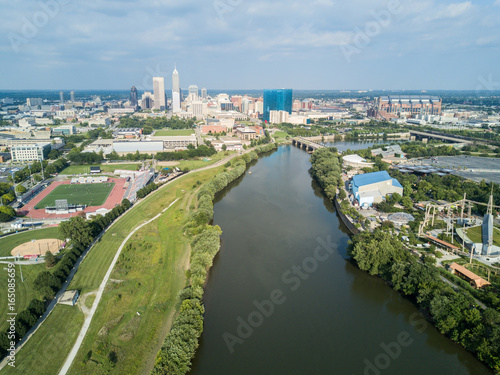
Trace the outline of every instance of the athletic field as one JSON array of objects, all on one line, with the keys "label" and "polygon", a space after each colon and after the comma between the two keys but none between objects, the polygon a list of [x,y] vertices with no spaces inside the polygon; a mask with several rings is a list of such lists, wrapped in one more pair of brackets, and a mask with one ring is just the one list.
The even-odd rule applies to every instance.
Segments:
[{"label": "athletic field", "polygon": [[55,206],[55,200],[67,199],[68,204],[84,204],[88,206],[100,206],[104,204],[115,184],[113,183],[100,183],[98,184],[73,184],[67,185],[67,184],[58,186],[35,206],[36,209],[42,209],[49,206]]}]

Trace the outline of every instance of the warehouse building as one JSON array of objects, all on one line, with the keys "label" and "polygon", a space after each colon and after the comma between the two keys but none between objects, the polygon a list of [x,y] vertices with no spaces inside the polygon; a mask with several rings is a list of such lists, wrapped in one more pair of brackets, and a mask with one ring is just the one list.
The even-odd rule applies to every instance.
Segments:
[{"label": "warehouse building", "polygon": [[155,154],[159,152],[163,152],[164,148],[162,141],[125,141],[121,142],[115,141],[113,143],[113,149],[118,155],[122,156],[130,153],[134,153],[138,152],[140,153]]}]

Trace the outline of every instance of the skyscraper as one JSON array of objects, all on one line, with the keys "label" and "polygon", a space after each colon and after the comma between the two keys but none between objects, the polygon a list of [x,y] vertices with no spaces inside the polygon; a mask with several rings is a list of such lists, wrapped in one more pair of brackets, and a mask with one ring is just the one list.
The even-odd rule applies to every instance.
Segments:
[{"label": "skyscraper", "polygon": [[75,101],[75,95],[74,91],[71,91],[70,94],[70,99],[73,104]]},{"label": "skyscraper", "polygon": [[206,88],[202,88],[201,91],[201,98],[203,99],[207,99],[207,90]]},{"label": "skyscraper", "polygon": [[188,87],[189,95],[191,95],[192,100],[198,100],[199,90],[197,85],[191,85]]},{"label": "skyscraper", "polygon": [[153,77],[154,102],[154,106],[153,109],[163,111],[166,109],[165,90],[164,81],[164,77]]},{"label": "skyscraper", "polygon": [[138,97],[137,88],[134,86],[132,86],[130,94],[130,106],[133,107],[137,107],[138,105]]},{"label": "skyscraper", "polygon": [[64,104],[64,92],[62,91],[61,90],[59,94],[60,96],[60,104]]},{"label": "skyscraper", "polygon": [[175,68],[172,75],[172,103],[173,111],[178,113],[181,109],[180,101],[181,101],[180,85],[179,74],[176,68]]},{"label": "skyscraper", "polygon": [[141,102],[141,108],[144,109],[152,109],[154,104],[154,99],[152,93],[148,91],[147,91],[142,95]]},{"label": "skyscraper", "polygon": [[292,108],[292,89],[273,89],[269,90],[264,90],[263,120],[269,122],[270,118],[270,110],[285,111],[291,114]]}]

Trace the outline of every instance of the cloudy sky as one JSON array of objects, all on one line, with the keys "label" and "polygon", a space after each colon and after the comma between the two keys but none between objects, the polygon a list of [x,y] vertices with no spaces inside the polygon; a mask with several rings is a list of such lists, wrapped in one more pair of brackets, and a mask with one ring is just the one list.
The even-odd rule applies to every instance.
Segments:
[{"label": "cloudy sky", "polygon": [[126,89],[133,85],[139,88],[151,88],[151,76],[166,76],[166,89],[171,89],[171,73],[175,64],[180,74],[181,88],[193,84],[211,89],[255,89],[284,87],[299,89],[476,89],[480,86],[500,85],[500,0],[462,1],[440,0],[208,0],[79,0],[0,0],[1,13],[0,34],[0,89]]}]

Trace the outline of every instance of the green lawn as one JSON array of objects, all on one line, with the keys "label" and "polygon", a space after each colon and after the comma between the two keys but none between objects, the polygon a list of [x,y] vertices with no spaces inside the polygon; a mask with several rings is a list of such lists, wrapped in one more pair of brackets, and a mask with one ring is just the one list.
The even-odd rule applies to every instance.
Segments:
[{"label": "green lawn", "polygon": [[[45,264],[37,264],[35,265],[15,266],[16,272],[16,281],[15,304],[16,312],[19,313],[27,307],[32,299],[38,298],[38,294],[34,289],[34,281],[38,275],[40,273],[46,270]],[[0,316],[5,317],[7,316],[8,308],[7,300],[8,280],[8,273],[2,269],[8,265],[6,264],[1,264],[0,283],[0,304]],[[0,322],[0,331],[4,331],[8,325],[6,319],[2,319]],[[22,273],[22,277],[24,281],[21,281],[21,271]]]},{"label": "green lawn", "polygon": [[[111,173],[118,169],[135,171],[142,164],[111,164],[109,165],[105,164],[100,165],[92,165],[95,166],[99,166],[102,173]],[[90,174],[90,165],[70,165],[59,173],[62,174],[68,175],[85,174]]]},{"label": "green lawn", "polygon": [[[228,151],[224,152],[220,152],[207,158],[199,158],[188,160],[179,160],[180,164],[174,166],[182,170],[185,168],[192,170],[204,167],[215,163],[234,153],[234,151]],[[211,159],[206,161],[205,159]]]},{"label": "green lawn", "polygon": [[42,209],[48,206],[54,206],[56,200],[67,199],[68,204],[84,204],[88,206],[100,206],[106,201],[115,184],[113,183],[101,183],[97,184],[79,184],[61,185],[57,187],[46,197],[42,201],[36,205],[36,209]]},{"label": "green lawn", "polygon": [[[480,227],[474,227],[466,231],[467,237],[472,241],[475,243],[482,243],[482,236],[481,232],[482,228]],[[493,245],[496,246],[500,246],[500,231],[499,229],[495,227],[494,229],[493,236]]]},{"label": "green lawn", "polygon": [[57,374],[62,366],[66,357],[78,334],[83,323],[84,316],[77,306],[73,306],[57,305],[51,314],[38,330],[16,356],[16,367],[14,368],[7,366],[3,369],[2,374],[26,374],[49,375]]},{"label": "green lawn", "polygon": [[0,256],[11,256],[11,250],[17,246],[33,239],[38,240],[38,239],[59,238],[59,231],[57,227],[53,227],[49,228],[43,229],[30,230],[0,238]]},{"label": "green lawn", "polygon": [[188,136],[196,133],[194,129],[187,129],[171,130],[167,130],[163,129],[165,130],[159,130],[154,133],[154,136]]},{"label": "green lawn", "polygon": [[277,131],[275,132],[274,133],[274,137],[275,139],[282,138],[286,138],[286,136],[289,136],[288,133],[287,133],[283,131]]}]

